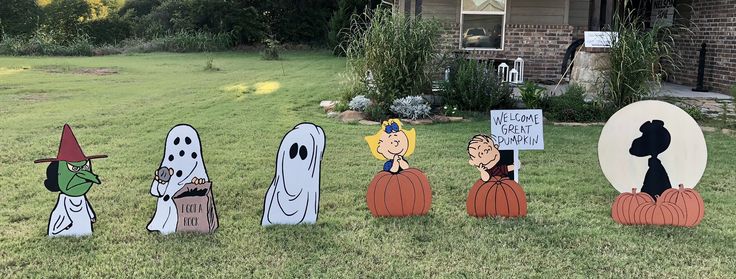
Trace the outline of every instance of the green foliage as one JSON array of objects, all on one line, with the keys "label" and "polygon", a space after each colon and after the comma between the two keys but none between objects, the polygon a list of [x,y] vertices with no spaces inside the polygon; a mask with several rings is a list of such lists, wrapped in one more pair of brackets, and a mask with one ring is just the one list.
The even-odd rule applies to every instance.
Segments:
[{"label": "green foliage", "polygon": [[734,85],[730,88],[730,92],[733,97],[736,98],[736,85]]},{"label": "green foliage", "polygon": [[[612,44],[609,52],[610,56],[610,69],[607,73],[605,85],[602,96],[605,101],[618,108],[640,100],[649,95],[660,85],[661,76],[666,75],[664,64],[668,64],[677,69],[680,62],[674,50],[674,42],[671,29],[661,24],[656,24],[650,29],[645,29],[645,23],[634,12],[630,11],[623,14],[615,12],[613,30],[618,33],[618,37],[612,39]],[[626,1],[623,8],[626,12],[626,5],[630,4]]]},{"label": "green foliage", "polygon": [[449,79],[442,84],[441,94],[444,98],[446,103],[452,106],[457,106],[460,110],[479,111],[487,112],[491,109],[511,108],[514,103],[512,96],[513,90],[508,84],[500,80],[496,75],[494,69],[487,64],[474,59],[469,59],[465,57],[458,57],[454,61],[450,68],[450,72]]},{"label": "green foliage", "polygon": [[204,71],[219,71],[222,70],[218,67],[214,66],[214,59],[210,57],[211,58],[208,58],[205,64]]},{"label": "green foliage", "polygon": [[93,43],[98,46],[116,44],[123,41],[131,35],[131,27],[130,23],[116,16],[104,18],[85,22],[85,28],[86,32],[90,37]]},{"label": "green foliage", "polygon": [[690,115],[694,120],[699,121],[706,119],[706,115],[703,113],[701,109],[695,106],[691,105],[683,104],[685,105],[680,105],[681,109],[682,109]]},{"label": "green foliage", "polygon": [[344,101],[339,101],[335,106],[333,110],[337,112],[341,112],[345,111],[349,109],[349,105],[348,103]]},{"label": "green foliage", "polygon": [[233,38],[228,34],[212,34],[205,32],[187,32],[183,31],[174,34],[157,37],[149,40],[141,39],[127,39],[121,43],[121,47],[125,53],[136,52],[140,52],[144,53],[149,52],[165,51],[174,52],[203,52],[222,51],[231,48],[233,44]]},{"label": "green foliage", "polygon": [[0,6],[0,35],[19,36],[17,35],[29,34],[36,30],[39,23],[39,19],[41,15],[41,9],[36,5],[35,1],[25,0],[3,0]]},{"label": "green foliage", "polygon": [[374,121],[380,122],[388,119],[389,117],[389,113],[387,109],[382,106],[372,103],[372,104],[366,107],[363,113],[367,119]]},{"label": "green foliage", "polygon": [[364,13],[366,6],[369,5],[369,1],[365,0],[339,0],[337,9],[333,14],[329,22],[328,45],[333,51],[334,54],[338,56],[344,56],[349,43],[351,18],[355,15],[359,15]]},{"label": "green foliage", "polygon": [[550,96],[543,99],[542,106],[546,118],[553,121],[566,122],[597,122],[606,120],[617,110],[603,104],[585,101],[585,91],[582,86],[575,84],[571,84],[568,88],[566,92],[559,96]]},{"label": "green foliage", "polygon": [[394,14],[389,9],[379,9],[373,14],[367,14],[353,19],[350,41],[346,54],[348,58],[348,74],[351,75],[352,89],[366,83],[365,76],[367,72],[371,72],[375,89],[368,92],[366,96],[370,98],[376,106],[382,107],[387,112],[394,99],[410,96],[421,95],[430,91],[431,86],[432,74],[438,72],[436,55],[438,50],[440,26],[436,20],[417,17],[409,17],[399,13]]},{"label": "green foliage", "polygon": [[269,38],[264,40],[264,49],[265,50],[261,51],[261,55],[262,59],[267,60],[279,60],[279,53],[281,46],[280,47],[280,42],[274,39]]},{"label": "green foliage", "polygon": [[30,37],[22,36],[3,36],[0,42],[0,54],[5,55],[47,55],[70,56],[87,56],[93,54],[93,46],[91,40],[85,35],[80,35],[63,41],[57,40],[58,36],[51,34],[38,31],[33,33]]},{"label": "green foliage", "polygon": [[541,108],[542,102],[543,97],[544,99],[544,93],[546,89],[534,82],[527,80],[524,84],[518,87],[520,91],[521,98],[526,108],[531,109],[537,109]]},{"label": "green foliage", "polygon": [[90,6],[85,0],[57,0],[51,2],[42,9],[44,15],[42,21],[42,25],[40,29],[42,33],[53,36],[54,40],[62,42],[75,39],[78,36],[85,34],[83,29],[84,21],[90,18]]}]

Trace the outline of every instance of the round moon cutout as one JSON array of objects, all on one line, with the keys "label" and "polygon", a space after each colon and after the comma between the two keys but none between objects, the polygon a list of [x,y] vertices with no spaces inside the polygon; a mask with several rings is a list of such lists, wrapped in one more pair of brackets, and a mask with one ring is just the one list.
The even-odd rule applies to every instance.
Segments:
[{"label": "round moon cutout", "polygon": [[601,168],[608,181],[620,192],[630,192],[635,187],[637,192],[646,192],[654,197],[669,188],[682,184],[687,188],[694,188],[702,177],[707,163],[707,148],[703,134],[696,121],[684,111],[676,106],[662,101],[641,101],[629,105],[616,112],[608,121],[602,130],[598,145],[598,157]]}]

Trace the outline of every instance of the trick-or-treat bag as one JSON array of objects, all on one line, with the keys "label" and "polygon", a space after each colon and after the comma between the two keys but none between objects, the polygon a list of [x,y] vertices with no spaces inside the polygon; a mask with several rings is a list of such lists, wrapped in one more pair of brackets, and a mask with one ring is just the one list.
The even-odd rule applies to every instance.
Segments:
[{"label": "trick-or-treat bag", "polygon": [[213,233],[219,226],[211,187],[211,181],[200,185],[191,184],[187,184],[174,195],[173,199],[178,213],[178,217],[176,229],[177,232]]}]

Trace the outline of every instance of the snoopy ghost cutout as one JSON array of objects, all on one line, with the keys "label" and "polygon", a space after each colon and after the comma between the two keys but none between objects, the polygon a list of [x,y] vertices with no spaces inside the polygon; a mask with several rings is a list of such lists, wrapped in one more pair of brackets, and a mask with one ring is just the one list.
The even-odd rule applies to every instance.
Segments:
[{"label": "snoopy ghost cutout", "polygon": [[276,157],[275,175],[264,199],[264,209],[261,221],[262,226],[281,224],[289,225],[304,224],[314,224],[318,220],[320,192],[321,163],[326,143],[326,138],[322,128],[311,123],[302,123],[297,125],[282,138]]},{"label": "snoopy ghost cutout", "polygon": [[415,168],[410,168],[406,158],[413,153],[416,146],[416,133],[414,129],[405,130],[399,119],[390,119],[383,122],[379,131],[374,135],[364,137],[372,154],[377,160],[385,160],[382,170],[377,173],[369,184],[366,197],[368,207],[374,217],[400,217],[422,215],[426,215],[431,208],[432,192],[428,179],[423,172]]},{"label": "snoopy ghost cutout", "polygon": [[175,232],[189,232],[210,233],[215,231],[219,226],[212,189],[212,184],[208,177],[206,168],[204,163],[199,135],[191,125],[181,124],[170,129],[165,141],[163,157],[159,167],[154,174],[154,178],[151,184],[150,194],[157,198],[156,210],[147,227],[148,231],[169,234]]},{"label": "snoopy ghost cutout", "polygon": [[649,225],[694,226],[700,223],[704,215],[704,207],[703,200],[699,193],[693,189],[702,177],[707,163],[707,147],[700,127],[685,111],[673,105],[659,101],[641,101],[629,105],[616,112],[608,121],[604,127],[598,143],[598,156],[602,171],[610,183],[621,193],[615,200],[612,206],[611,217],[618,223],[626,225]]},{"label": "snoopy ghost cutout", "polygon": [[93,224],[96,220],[96,215],[87,198],[86,194],[94,184],[101,184],[97,175],[92,172],[91,159],[106,158],[106,155],[100,155],[86,156],[83,152],[69,125],[64,124],[57,156],[53,158],[35,160],[34,163],[50,162],[46,171],[47,177],[44,184],[50,192],[60,192],[54,209],[50,214],[47,233],[49,237],[64,236],[80,236],[91,235],[93,231]]}]

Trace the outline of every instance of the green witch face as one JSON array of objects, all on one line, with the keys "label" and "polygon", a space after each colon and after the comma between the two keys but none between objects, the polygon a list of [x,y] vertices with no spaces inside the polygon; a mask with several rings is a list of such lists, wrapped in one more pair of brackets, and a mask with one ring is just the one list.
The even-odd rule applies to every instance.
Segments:
[{"label": "green witch face", "polygon": [[99,184],[101,183],[97,175],[92,172],[91,163],[90,159],[85,161],[72,162],[62,161],[58,161],[58,185],[61,192],[69,196],[75,197],[84,195],[89,191],[93,184]]}]

